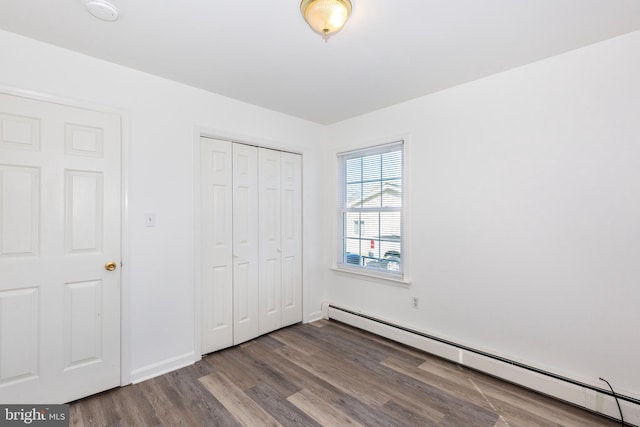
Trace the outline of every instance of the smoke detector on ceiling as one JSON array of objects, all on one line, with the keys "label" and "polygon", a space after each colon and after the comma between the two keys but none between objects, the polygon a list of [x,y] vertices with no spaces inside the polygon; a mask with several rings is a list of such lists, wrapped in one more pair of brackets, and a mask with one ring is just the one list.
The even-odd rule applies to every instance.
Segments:
[{"label": "smoke detector on ceiling", "polygon": [[118,10],[113,4],[106,0],[86,0],[86,7],[90,14],[99,19],[106,21],[112,22],[117,20],[119,16]]}]

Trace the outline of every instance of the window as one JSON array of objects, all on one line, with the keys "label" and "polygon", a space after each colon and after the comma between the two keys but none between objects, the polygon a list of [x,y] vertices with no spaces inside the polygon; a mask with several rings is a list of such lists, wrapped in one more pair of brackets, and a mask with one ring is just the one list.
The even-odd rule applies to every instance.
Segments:
[{"label": "window", "polygon": [[338,265],[402,276],[403,272],[403,173],[403,141],[346,153],[338,155],[339,167],[339,239]]}]

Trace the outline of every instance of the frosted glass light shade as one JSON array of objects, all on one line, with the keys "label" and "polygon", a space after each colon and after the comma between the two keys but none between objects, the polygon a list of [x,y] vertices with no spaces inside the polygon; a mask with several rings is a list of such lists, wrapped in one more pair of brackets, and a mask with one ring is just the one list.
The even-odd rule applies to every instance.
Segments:
[{"label": "frosted glass light shade", "polygon": [[332,34],[338,31],[342,28],[349,17],[352,7],[350,0],[302,0],[300,7],[302,15],[312,29],[322,35],[326,39]]}]

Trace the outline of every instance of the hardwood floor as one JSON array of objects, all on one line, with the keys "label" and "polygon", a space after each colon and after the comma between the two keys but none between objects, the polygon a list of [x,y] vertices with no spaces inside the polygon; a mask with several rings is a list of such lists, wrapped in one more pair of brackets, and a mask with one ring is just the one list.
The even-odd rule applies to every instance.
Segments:
[{"label": "hardwood floor", "polygon": [[324,320],[311,324],[297,325],[274,332],[239,346],[208,355],[195,365],[134,385],[112,390],[72,403],[70,409],[71,426],[370,426],[475,426],[480,427],[553,426],[618,426],[618,423],[580,409],[337,322]]}]

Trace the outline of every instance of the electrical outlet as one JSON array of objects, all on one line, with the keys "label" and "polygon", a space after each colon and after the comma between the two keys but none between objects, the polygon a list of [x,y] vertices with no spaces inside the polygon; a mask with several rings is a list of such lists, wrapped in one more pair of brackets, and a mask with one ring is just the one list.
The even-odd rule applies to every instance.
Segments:
[{"label": "electrical outlet", "polygon": [[414,309],[418,309],[419,307],[418,302],[418,298],[416,297],[412,297],[412,308]]}]

